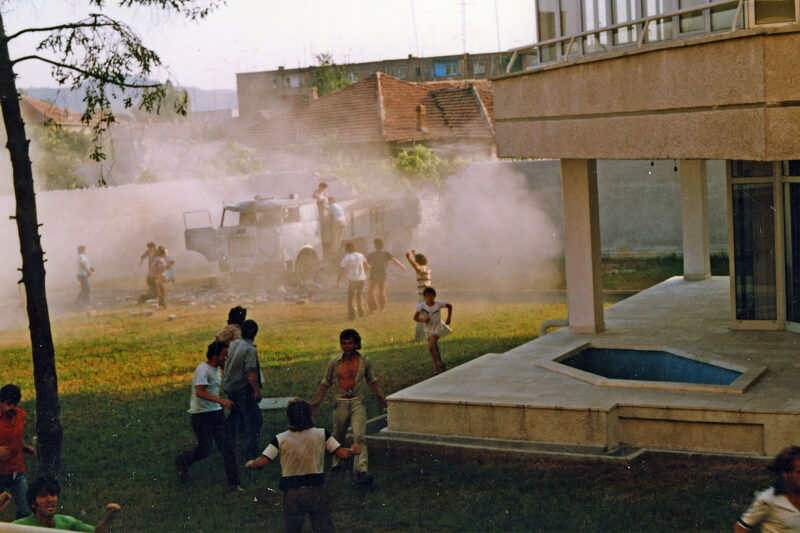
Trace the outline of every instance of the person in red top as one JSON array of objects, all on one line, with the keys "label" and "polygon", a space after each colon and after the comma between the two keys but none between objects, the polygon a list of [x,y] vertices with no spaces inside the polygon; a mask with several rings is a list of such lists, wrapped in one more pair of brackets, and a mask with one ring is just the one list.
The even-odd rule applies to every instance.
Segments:
[{"label": "person in red top", "polygon": [[0,388],[0,491],[9,490],[15,502],[17,519],[30,515],[31,511],[26,500],[27,482],[25,476],[26,469],[23,454],[35,455],[35,449],[25,443],[23,431],[26,412],[17,406],[21,398],[21,392],[18,386],[10,383]]}]

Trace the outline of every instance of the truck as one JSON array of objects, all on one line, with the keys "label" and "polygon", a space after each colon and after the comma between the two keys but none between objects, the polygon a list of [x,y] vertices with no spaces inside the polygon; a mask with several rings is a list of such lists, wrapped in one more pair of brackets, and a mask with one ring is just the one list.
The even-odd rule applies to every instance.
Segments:
[{"label": "truck", "polygon": [[372,239],[383,238],[388,250],[405,248],[409,245],[413,229],[421,222],[419,199],[412,197],[385,199],[367,199],[355,198],[338,202],[345,212],[347,224],[337,249],[333,249],[331,223],[325,203],[312,199],[300,199],[291,195],[287,198],[260,197],[224,206],[218,227],[212,227],[210,211],[191,211],[183,213],[185,246],[188,251],[200,252],[209,262],[218,262],[222,272],[261,272],[278,271],[292,274],[299,280],[308,280],[317,276],[324,261],[335,265],[341,257],[341,244],[349,241],[354,243],[358,251],[367,252]]}]

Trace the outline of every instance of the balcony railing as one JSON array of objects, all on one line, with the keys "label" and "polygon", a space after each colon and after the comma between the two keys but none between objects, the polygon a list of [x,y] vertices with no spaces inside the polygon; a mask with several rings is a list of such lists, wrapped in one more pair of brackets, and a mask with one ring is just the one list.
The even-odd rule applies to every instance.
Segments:
[{"label": "balcony railing", "polygon": [[[623,22],[566,36],[551,39],[511,49],[512,55],[505,72],[510,73],[517,59],[520,52],[538,50],[545,47],[567,43],[565,51],[561,56],[561,60],[566,62],[570,59],[570,55],[576,42],[591,36],[596,36],[599,42],[601,34],[625,28],[638,27],[638,48],[644,46],[647,33],[651,22],[673,18],[728,6],[737,5],[736,11],[732,21],[730,31],[735,31],[740,24],[745,0],[718,0],[718,1],[662,13]],[[560,59],[556,59],[542,64],[552,64]],[[607,51],[609,45],[602,45]]]}]

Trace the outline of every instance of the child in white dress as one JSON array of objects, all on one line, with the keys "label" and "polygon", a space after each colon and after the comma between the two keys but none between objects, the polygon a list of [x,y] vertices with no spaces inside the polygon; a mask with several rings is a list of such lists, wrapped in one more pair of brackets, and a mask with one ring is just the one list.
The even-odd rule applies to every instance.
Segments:
[{"label": "child in white dress", "polygon": [[[417,305],[413,320],[416,322],[424,324],[425,332],[428,339],[428,345],[434,366],[434,375],[438,374],[446,370],[446,366],[442,360],[440,350],[438,344],[438,339],[445,336],[450,333],[449,325],[451,321],[453,305],[435,300],[436,292],[434,288],[430,287],[426,287],[423,292],[424,300]],[[442,323],[441,312],[442,307],[447,309],[447,319]]]}]

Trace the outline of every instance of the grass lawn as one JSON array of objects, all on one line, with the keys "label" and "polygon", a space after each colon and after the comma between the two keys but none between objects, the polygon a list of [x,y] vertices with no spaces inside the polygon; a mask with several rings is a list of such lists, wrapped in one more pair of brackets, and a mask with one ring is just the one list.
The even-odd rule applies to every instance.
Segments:
[{"label": "grass lawn", "polygon": [[[96,317],[78,313],[53,320],[64,433],[62,511],[97,524],[105,502],[119,502],[124,508],[112,531],[204,531],[281,531],[283,526],[278,464],[259,471],[241,471],[245,493],[226,493],[221,457],[215,449],[210,458],[192,466],[187,483],[179,484],[174,467],[175,455],[194,444],[187,410],[192,371],[204,358],[204,348],[225,321],[229,305],[177,306],[148,317],[130,316],[128,308],[102,309]],[[356,489],[345,474],[326,474],[337,527],[340,531],[658,531],[663,530],[728,531],[755,491],[768,485],[762,465],[713,459],[656,458],[629,466],[530,459],[509,463],[427,456],[373,455],[369,466],[377,481],[369,490]],[[372,358],[381,385],[387,395],[431,376],[432,364],[423,343],[413,343],[413,303],[391,304],[387,312],[347,323],[343,304],[244,304],[261,327],[256,339],[265,376],[265,395],[313,397],[328,358],[336,353],[339,330],[355,325],[364,339],[363,351]],[[456,302],[454,312],[454,334],[440,342],[445,363],[451,368],[488,352],[502,352],[534,338],[540,321],[567,316],[564,304]],[[5,331],[0,339],[0,383],[16,382],[23,390],[23,407],[29,414],[28,441],[34,428],[33,379],[27,330]],[[265,412],[262,443],[286,428],[284,412]],[[330,394],[315,421],[319,427],[332,428]],[[379,414],[378,403],[370,394],[367,404],[369,418]],[[0,516],[5,522],[13,518],[13,506]],[[29,482],[35,475],[35,461],[29,461]],[[167,313],[179,316],[167,321]]]}]

